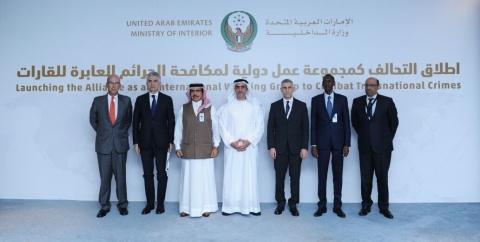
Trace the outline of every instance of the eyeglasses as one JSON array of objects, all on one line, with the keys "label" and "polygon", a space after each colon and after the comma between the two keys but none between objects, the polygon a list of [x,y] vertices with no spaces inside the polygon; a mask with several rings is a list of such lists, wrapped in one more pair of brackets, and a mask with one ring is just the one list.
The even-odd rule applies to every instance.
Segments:
[{"label": "eyeglasses", "polygon": [[116,85],[120,85],[120,82],[107,82],[107,85],[113,86]]},{"label": "eyeglasses", "polygon": [[378,86],[378,84],[365,84],[365,87],[374,87]]}]

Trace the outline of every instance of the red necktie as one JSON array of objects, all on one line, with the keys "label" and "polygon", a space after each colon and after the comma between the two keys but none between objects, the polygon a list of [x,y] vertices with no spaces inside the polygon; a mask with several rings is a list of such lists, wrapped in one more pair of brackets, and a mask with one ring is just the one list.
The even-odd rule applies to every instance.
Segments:
[{"label": "red necktie", "polygon": [[115,107],[114,96],[111,97],[110,107],[109,116],[112,123],[113,124],[115,124]]}]

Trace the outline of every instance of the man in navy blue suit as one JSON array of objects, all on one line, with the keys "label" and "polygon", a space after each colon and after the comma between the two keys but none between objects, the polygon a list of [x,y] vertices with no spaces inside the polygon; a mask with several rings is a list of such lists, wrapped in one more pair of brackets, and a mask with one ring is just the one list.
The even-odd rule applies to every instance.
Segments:
[{"label": "man in navy blue suit", "polygon": [[141,214],[148,214],[154,209],[155,205],[154,166],[156,166],[158,184],[157,185],[157,206],[156,213],[161,214],[165,212],[164,203],[168,178],[166,170],[167,163],[167,154],[173,149],[175,119],[173,107],[173,102],[171,97],[160,92],[159,90],[161,83],[159,72],[150,72],[146,78],[146,82],[149,92],[139,96],[136,100],[133,116],[133,141],[135,152],[141,155],[142,164],[144,173],[145,190],[146,194],[147,204]]},{"label": "man in navy blue suit", "polygon": [[334,77],[330,73],[323,77],[322,85],[325,92],[312,98],[311,107],[311,143],[312,147],[311,152],[313,157],[317,158],[318,164],[318,194],[319,200],[318,205],[318,209],[314,214],[315,218],[327,212],[326,205],[327,201],[326,194],[326,189],[328,168],[330,160],[330,154],[332,157],[332,169],[334,193],[334,202],[333,212],[337,214],[340,218],[345,218],[345,213],[341,210],[342,203],[341,199],[342,193],[343,165],[343,158],[347,156],[349,152],[351,137],[350,123],[348,105],[348,101],[346,97],[342,95],[332,92],[335,85]]},{"label": "man in navy blue suit", "polygon": [[399,123],[397,114],[397,110],[392,98],[381,95],[376,92],[380,89],[378,78],[370,77],[365,82],[365,93],[367,94],[354,99],[351,112],[352,124],[358,135],[358,145],[360,162],[361,184],[362,207],[358,215],[365,216],[370,212],[373,202],[371,198],[373,175],[374,171],[377,179],[378,199],[378,205],[381,214],[390,219],[393,219],[393,215],[389,210],[388,172],[391,159],[391,154],[393,150],[393,140]]}]

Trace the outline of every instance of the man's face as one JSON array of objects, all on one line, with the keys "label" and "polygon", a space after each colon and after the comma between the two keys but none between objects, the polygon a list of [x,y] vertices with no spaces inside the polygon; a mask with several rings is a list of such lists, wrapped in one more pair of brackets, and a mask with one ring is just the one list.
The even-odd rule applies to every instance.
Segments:
[{"label": "man's face", "polygon": [[292,97],[293,93],[295,90],[295,89],[292,83],[288,82],[286,82],[281,85],[281,91],[283,95],[284,98],[288,100]]},{"label": "man's face", "polygon": [[194,87],[190,88],[190,96],[193,101],[197,102],[201,100],[202,100],[203,96],[203,89],[200,87]]},{"label": "man's face", "polygon": [[150,92],[150,93],[154,94],[158,92],[159,90],[160,84],[161,86],[161,80],[160,82],[159,77],[155,76],[149,76],[146,83]]},{"label": "man's face", "polygon": [[120,89],[120,81],[118,76],[112,76],[107,79],[107,84],[108,94],[112,96],[114,96],[118,94],[118,90]]},{"label": "man's face", "polygon": [[379,90],[379,85],[377,84],[377,80],[374,78],[368,78],[365,82],[365,91],[367,96],[372,97],[377,94],[378,88]]},{"label": "man's face", "polygon": [[248,89],[246,84],[244,83],[235,83],[235,91],[237,98],[237,100],[245,100],[246,98],[246,93]]},{"label": "man's face", "polygon": [[324,89],[325,93],[330,94],[332,93],[333,89],[334,85],[335,87],[335,82],[331,77],[327,76],[328,77],[324,77],[322,82],[322,86]]}]

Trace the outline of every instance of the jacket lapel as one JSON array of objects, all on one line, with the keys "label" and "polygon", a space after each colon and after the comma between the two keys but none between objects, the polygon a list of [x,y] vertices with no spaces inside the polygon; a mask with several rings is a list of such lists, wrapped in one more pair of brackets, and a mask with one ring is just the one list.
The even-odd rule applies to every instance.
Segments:
[{"label": "jacket lapel", "polygon": [[[110,119],[109,112],[110,99],[110,95],[108,93],[104,96],[106,97],[102,99],[102,102],[101,107],[103,107],[103,111],[105,114],[106,119],[107,119],[109,124],[113,125]],[[118,104],[118,99],[117,102]]]},{"label": "jacket lapel", "polygon": [[123,114],[125,114],[124,109],[125,111],[126,105],[124,102],[124,101],[123,97],[118,94],[118,104],[117,111],[118,111],[116,119],[115,125],[119,123],[118,121],[122,118],[123,118]]}]

